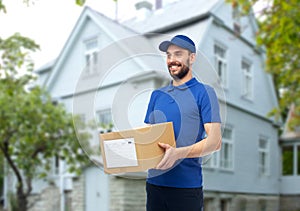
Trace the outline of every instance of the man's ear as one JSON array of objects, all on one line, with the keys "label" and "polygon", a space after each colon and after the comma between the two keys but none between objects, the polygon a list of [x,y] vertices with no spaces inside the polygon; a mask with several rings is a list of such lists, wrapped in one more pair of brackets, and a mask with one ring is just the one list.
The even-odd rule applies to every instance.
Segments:
[{"label": "man's ear", "polygon": [[191,53],[190,56],[190,63],[193,64],[195,62],[196,58],[196,54],[195,53]]}]

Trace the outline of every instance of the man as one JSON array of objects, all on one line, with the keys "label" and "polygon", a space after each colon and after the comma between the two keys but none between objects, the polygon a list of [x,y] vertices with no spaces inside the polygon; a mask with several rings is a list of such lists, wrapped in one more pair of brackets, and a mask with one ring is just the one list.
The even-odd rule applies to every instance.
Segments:
[{"label": "man", "polygon": [[177,35],[169,41],[164,41],[159,45],[159,49],[167,54],[167,66],[170,74],[173,79],[169,85],[152,92],[145,119],[145,123],[150,124],[165,122],[173,122],[176,144],[176,148],[164,143],[158,143],[165,150],[165,154],[162,160],[155,169],[149,169],[146,186],[147,196],[147,211],[183,211],[187,210],[192,211],[199,211],[203,209],[202,174],[201,161],[201,157],[220,149],[221,145],[221,136],[219,108],[218,101],[214,90],[210,86],[202,84],[195,79],[192,74],[192,66],[196,59],[196,48],[194,42],[186,36],[182,35]]}]

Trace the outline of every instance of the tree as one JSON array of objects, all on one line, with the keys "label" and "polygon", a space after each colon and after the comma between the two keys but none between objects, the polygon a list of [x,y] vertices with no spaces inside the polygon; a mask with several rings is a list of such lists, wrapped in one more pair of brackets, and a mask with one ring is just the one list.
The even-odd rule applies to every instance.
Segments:
[{"label": "tree", "polygon": [[286,1],[280,0],[226,0],[232,3],[233,7],[240,7],[243,15],[249,14],[252,10],[254,4],[263,1],[269,4],[260,10],[260,14],[256,14],[259,27],[259,31],[257,33],[257,41],[258,45],[266,49],[266,71],[273,75],[274,83],[276,88],[279,101],[279,108],[273,110],[269,113],[276,117],[280,117],[285,118],[289,108],[293,103],[295,106],[295,118],[292,123],[291,127],[300,126],[300,59],[300,15],[299,11],[300,5],[300,0],[294,0]]},{"label": "tree", "polygon": [[[87,142],[90,137],[89,133],[85,132],[85,125],[79,118],[67,113],[62,104],[54,104],[49,94],[44,90],[36,86],[31,88],[27,88],[35,79],[32,73],[34,66],[33,62],[30,57],[30,52],[38,50],[39,46],[32,40],[17,33],[4,40],[0,36],[0,146],[0,158],[4,158],[8,166],[17,179],[16,192],[16,205],[14,205],[18,211],[26,211],[28,208],[28,197],[32,190],[32,183],[33,179],[46,177],[47,174],[51,167],[53,157],[57,157],[64,160],[68,165],[69,172],[80,173],[81,167],[89,164],[90,162],[82,151],[77,139],[80,139],[81,143]],[[7,12],[3,0],[0,0],[0,12]],[[80,131],[75,131],[73,121],[75,122]],[[23,0],[24,3],[28,4],[35,1],[31,0]],[[80,5],[80,1],[76,0],[76,3]]]},{"label": "tree", "polygon": [[[83,165],[88,164],[88,159],[81,149],[77,139],[73,123],[73,119],[72,115],[67,113],[63,106],[60,104],[55,105],[49,94],[38,86],[27,88],[34,81],[34,77],[32,73],[33,67],[33,63],[29,56],[31,51],[36,51],[39,47],[34,41],[19,34],[16,34],[4,40],[0,38],[0,57],[1,55],[0,67],[0,153],[5,159],[9,167],[17,179],[16,193],[17,197],[17,206],[19,211],[26,211],[28,207],[28,197],[32,190],[32,182],[34,178],[45,177],[50,169],[54,156],[64,160],[68,165],[69,171],[78,173]],[[89,134],[83,132],[78,134],[81,141],[89,139]]]}]

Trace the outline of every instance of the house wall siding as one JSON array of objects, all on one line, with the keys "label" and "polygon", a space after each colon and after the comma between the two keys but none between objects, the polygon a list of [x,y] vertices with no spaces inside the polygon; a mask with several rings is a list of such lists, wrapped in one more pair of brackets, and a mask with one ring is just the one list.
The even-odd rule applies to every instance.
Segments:
[{"label": "house wall siding", "polygon": [[[90,38],[98,36],[99,41],[98,44],[99,49],[105,48],[106,44],[111,42],[111,39],[101,31],[101,29],[94,22],[89,19],[85,20],[85,25],[82,29],[79,34],[76,35],[74,42],[75,44],[71,46],[67,49],[67,54],[63,60],[58,59],[57,65],[61,65],[59,67],[61,71],[57,71],[57,80],[51,85],[50,90],[51,94],[55,97],[73,94],[76,87],[81,74],[83,73],[86,66],[85,55],[85,46],[84,42]],[[54,69],[51,71],[53,72],[56,70]]]},{"label": "house wall siding", "polygon": [[[248,16],[242,16],[240,17],[241,35],[247,39],[247,41],[251,42],[253,44],[257,43],[256,42],[254,30],[257,26],[255,20],[252,20],[254,17],[250,15],[246,15]],[[233,29],[234,22],[233,15],[233,9],[230,3],[223,3],[218,5],[220,6],[216,8],[216,11],[214,11],[214,15],[215,15],[223,21],[226,26],[232,29]]]},{"label": "house wall siding", "polygon": [[[277,128],[273,127],[271,121],[266,120],[265,116],[276,104],[276,99],[267,75],[263,70],[262,55],[258,53],[240,38],[236,37],[223,26],[215,24],[212,16],[206,20],[190,24],[183,27],[168,31],[169,35],[186,33],[195,40],[197,45],[210,65],[214,64],[213,46],[215,41],[223,42],[228,49],[228,86],[226,90],[219,89],[215,91],[224,95],[222,108],[225,112],[223,122],[232,126],[234,130],[234,168],[231,172],[218,169],[204,169],[204,179],[205,199],[211,198],[213,210],[220,210],[221,200],[229,198],[229,210],[258,210],[262,201],[267,204],[266,210],[278,210],[279,204],[278,194],[279,166],[277,162],[279,158]],[[80,33],[76,34],[72,46],[64,56],[60,65],[54,67],[60,70],[50,90],[53,97],[72,95],[80,74],[84,67],[84,48],[83,41],[92,36],[101,35],[101,42],[102,48],[113,42],[112,38],[101,30],[101,26],[88,17]],[[107,185],[100,191],[106,191],[104,207],[113,211],[144,211],[146,202],[145,179],[131,179],[120,177],[108,176],[105,181],[100,180]],[[107,85],[119,82],[130,77],[135,76],[145,70],[140,64],[144,57],[137,63],[137,57],[121,61],[105,75],[100,85]],[[84,190],[89,185],[95,185],[94,180],[80,178],[72,184],[74,191],[66,193],[71,199],[72,208],[77,211],[86,210],[88,194],[97,194],[97,190],[93,192]],[[245,100],[241,95],[242,85],[241,81],[242,75],[240,65],[242,57],[251,58],[254,78],[254,93],[253,100]],[[258,140],[260,135],[266,135],[270,140],[270,169],[269,176],[259,176],[258,167]],[[101,109],[110,107],[115,101],[114,97],[119,87],[117,85],[113,87],[108,86],[100,91],[95,99],[95,111]],[[206,63],[201,60],[193,67],[193,71],[199,71],[199,78],[209,78],[208,82],[214,87],[219,85],[216,80],[211,80],[210,74],[217,74],[213,72],[208,74],[205,68]],[[226,26],[232,27],[231,10],[225,3],[214,12],[222,19]],[[136,118],[142,116],[146,107],[140,107],[134,110],[129,118],[132,125],[139,125],[143,118]],[[255,43],[250,21],[242,34],[250,43]],[[125,54],[123,46],[119,46],[113,53],[114,57],[128,58]],[[87,77],[82,87],[86,90],[91,88],[93,77]],[[148,40],[156,48],[162,36],[154,36]],[[64,99],[70,112],[74,102],[70,99]],[[157,87],[149,81],[135,86]],[[87,107],[82,103],[77,110],[83,114]],[[87,102],[83,100],[93,93],[89,92],[80,97],[81,102]],[[150,95],[145,96],[139,100],[146,105]],[[164,59],[163,64],[157,69],[167,72]],[[94,134],[94,145],[98,146],[97,134]],[[99,175],[94,174],[94,178],[99,182]],[[94,115],[86,115],[88,121]],[[100,199],[96,197],[95,202],[99,203]],[[105,59],[105,64],[111,62]],[[120,127],[116,129],[124,129]]]},{"label": "house wall siding", "polygon": [[[219,168],[204,168],[204,187],[208,190],[216,190],[228,192],[235,192],[259,194],[279,194],[279,187],[278,183],[279,179],[279,168],[278,164],[279,156],[278,144],[277,129],[268,122],[243,111],[227,105],[227,118],[223,123],[232,126],[233,132],[233,158],[234,166],[233,170],[223,170]],[[270,158],[268,163],[269,169],[269,173],[266,175],[260,175],[259,171],[258,144],[260,134],[269,138],[269,154]]]},{"label": "house wall siding", "polygon": [[[227,86],[224,90],[226,95],[226,101],[227,101],[241,107],[260,115],[265,116],[277,105],[277,100],[275,94],[275,90],[273,90],[272,83],[268,74],[263,70],[264,66],[262,56],[253,50],[254,49],[223,27],[215,24],[211,24],[202,46],[200,47],[213,66],[215,62],[213,49],[215,43],[221,43],[226,49],[227,73]],[[244,97],[242,92],[243,88],[243,73],[241,67],[242,58],[249,60],[251,66],[253,81],[253,95],[252,99],[247,99]],[[218,86],[218,84],[213,84],[213,86]]]}]

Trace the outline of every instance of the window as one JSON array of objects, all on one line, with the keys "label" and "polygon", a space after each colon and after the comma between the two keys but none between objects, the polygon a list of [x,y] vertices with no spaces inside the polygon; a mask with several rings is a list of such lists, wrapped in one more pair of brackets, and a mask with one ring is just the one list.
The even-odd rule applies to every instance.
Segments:
[{"label": "window", "polygon": [[243,89],[242,87],[243,92],[243,96],[249,99],[251,99],[253,96],[253,81],[252,77],[251,64],[248,62],[244,60],[242,60],[241,69],[242,67],[243,78],[242,82]]},{"label": "window", "polygon": [[264,137],[260,137],[259,142],[259,171],[260,175],[268,175],[269,173],[269,143],[268,139]]},{"label": "window", "polygon": [[100,132],[107,132],[111,131],[113,125],[112,124],[112,117],[111,110],[109,109],[104,109],[106,110],[101,110],[97,112],[98,122],[98,124]]},{"label": "window", "polygon": [[233,169],[233,143],[232,132],[232,128],[226,127],[225,127],[223,132],[222,139],[222,147],[220,153],[220,167],[223,169]]},{"label": "window", "polygon": [[203,163],[205,167],[214,168],[219,168],[228,170],[232,170],[233,168],[233,132],[231,127],[227,126],[224,129],[222,137],[222,145],[221,150],[205,157]]},{"label": "window", "polygon": [[293,145],[282,146],[282,174],[283,176],[300,175],[300,145],[295,144]]},{"label": "window", "polygon": [[[291,146],[283,146],[282,149],[282,175],[286,176],[295,174],[294,173],[294,147],[293,145]],[[299,147],[298,145],[298,149],[299,151]]]},{"label": "window", "polygon": [[206,166],[204,167],[216,168],[218,167],[219,155],[219,153],[215,152],[209,155],[204,156],[202,159],[202,165]]},{"label": "window", "polygon": [[225,87],[227,86],[227,70],[226,53],[226,49],[222,46],[219,44],[215,44],[214,47],[215,65],[215,66],[219,79],[222,86]]},{"label": "window", "polygon": [[234,31],[238,36],[241,32],[241,14],[240,7],[239,5],[235,5],[233,8],[232,12],[233,24],[233,29]]},{"label": "window", "polygon": [[[202,165],[205,165],[205,167],[216,168],[218,167],[219,155],[217,152],[214,152],[210,154],[203,157],[202,158]],[[207,136],[207,135],[206,133],[204,138],[208,137]]]},{"label": "window", "polygon": [[92,74],[96,72],[97,72],[98,58],[97,54],[98,52],[98,41],[97,37],[95,38],[90,39],[86,41],[85,42],[85,55],[86,69],[86,73],[88,74]]}]

